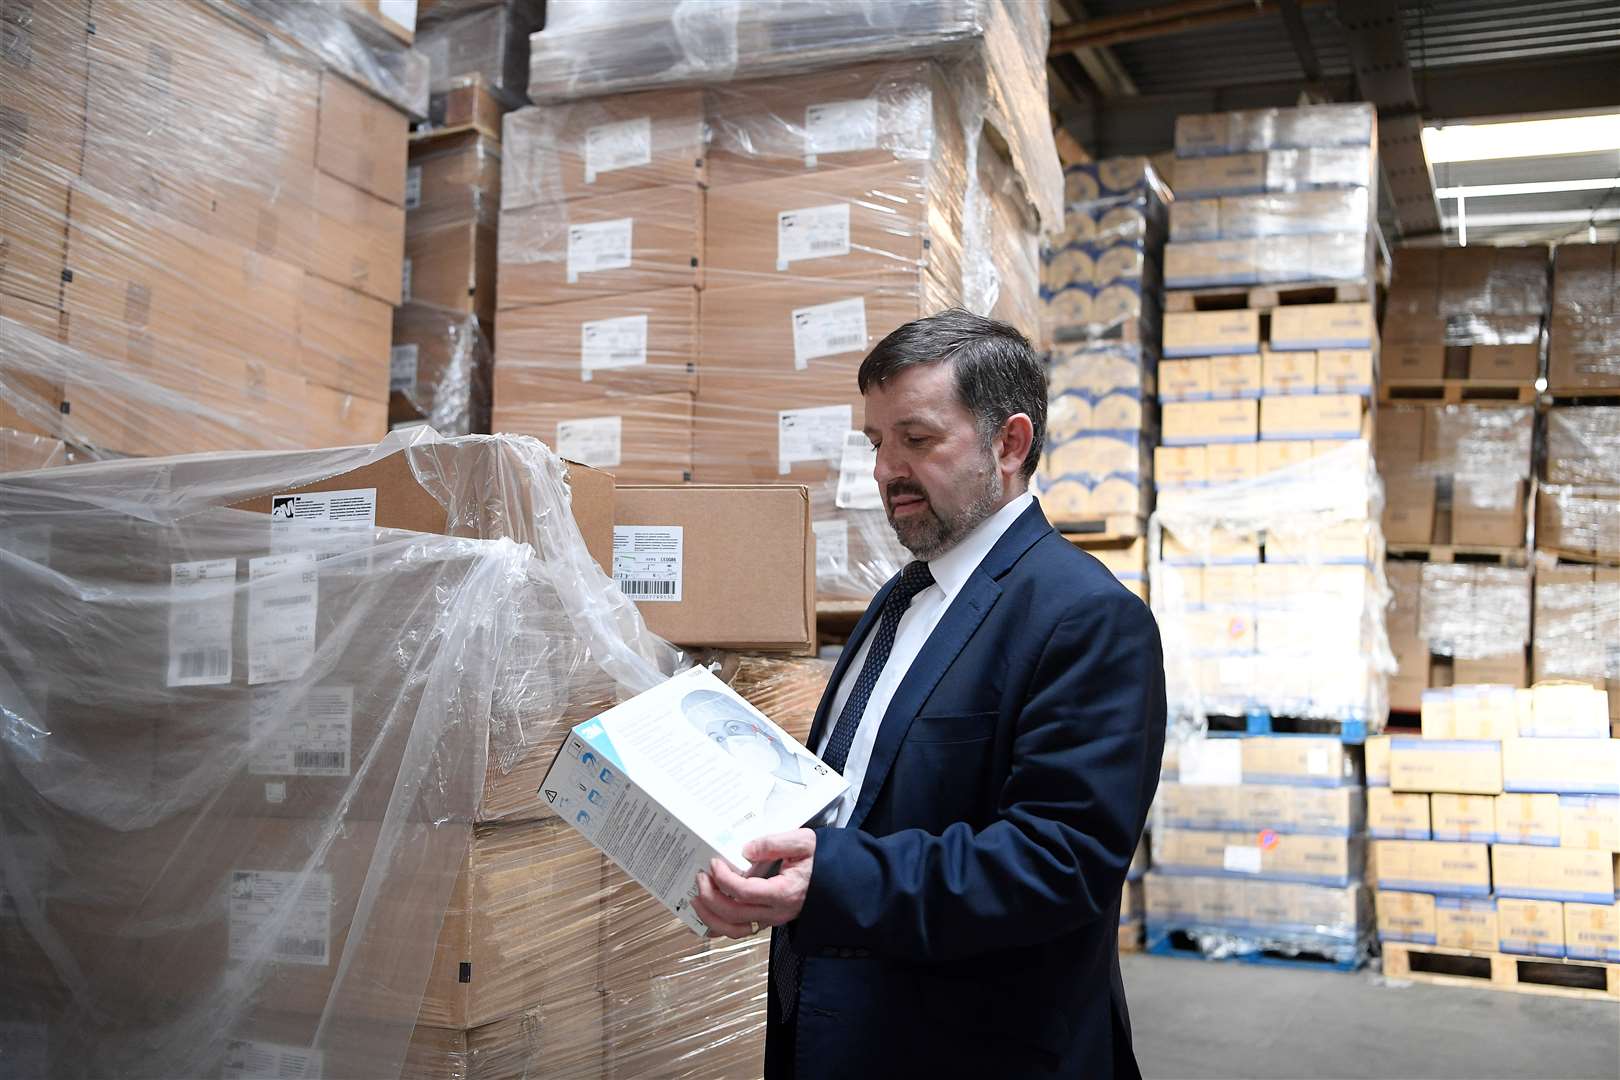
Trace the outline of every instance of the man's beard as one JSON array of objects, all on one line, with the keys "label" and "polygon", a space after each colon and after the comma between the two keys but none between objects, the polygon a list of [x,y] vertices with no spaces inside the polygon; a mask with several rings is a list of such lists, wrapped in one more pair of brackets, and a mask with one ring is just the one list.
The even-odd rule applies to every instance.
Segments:
[{"label": "man's beard", "polygon": [[[975,488],[973,495],[961,509],[945,519],[935,511],[933,501],[921,486],[912,481],[896,480],[889,484],[886,513],[900,543],[919,560],[929,561],[947,552],[995,511],[1004,493],[1004,483],[993,458],[986,453],[981,469],[966,479]],[[928,500],[922,512],[897,520],[892,510],[893,498],[902,495],[916,495]]]}]

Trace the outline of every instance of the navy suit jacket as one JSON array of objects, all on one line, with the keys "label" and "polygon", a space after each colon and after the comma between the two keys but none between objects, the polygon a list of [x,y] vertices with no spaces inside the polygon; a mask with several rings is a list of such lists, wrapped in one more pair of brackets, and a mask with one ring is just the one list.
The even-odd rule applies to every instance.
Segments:
[{"label": "navy suit jacket", "polygon": [[[960,590],[904,678],[884,717],[849,827],[819,829],[807,901],[791,932],[804,959],[791,1069],[798,1078],[925,1075],[1113,1077],[1137,1075],[1117,958],[1118,909],[1126,871],[1143,830],[1160,771],[1166,711],[1160,638],[1150,611],[1102,566],[1051,528],[1037,502],[1017,518]],[[830,703],[894,581],[878,593],[850,638],[821,701],[809,745],[828,731]],[[773,992],[768,1027],[767,1075],[782,1075],[787,1040]]]}]

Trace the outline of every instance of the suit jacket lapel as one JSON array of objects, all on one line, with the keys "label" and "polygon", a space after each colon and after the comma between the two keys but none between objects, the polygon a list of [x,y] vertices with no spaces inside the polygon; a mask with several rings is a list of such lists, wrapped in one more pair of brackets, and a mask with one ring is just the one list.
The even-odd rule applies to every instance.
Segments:
[{"label": "suit jacket lapel", "polygon": [[806,746],[813,754],[823,736],[829,719],[829,713],[845,674],[859,651],[861,642],[872,628],[887,596],[898,580],[898,574],[880,589],[856,625],[839,656],[817,709]]}]

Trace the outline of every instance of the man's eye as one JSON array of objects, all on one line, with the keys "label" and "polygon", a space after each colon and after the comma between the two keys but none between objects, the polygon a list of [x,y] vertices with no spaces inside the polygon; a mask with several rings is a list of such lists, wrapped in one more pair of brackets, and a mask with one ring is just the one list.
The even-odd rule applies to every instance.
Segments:
[{"label": "man's eye", "polygon": [[912,435],[906,437],[906,444],[913,447],[919,447],[925,445],[929,439],[925,436]]}]

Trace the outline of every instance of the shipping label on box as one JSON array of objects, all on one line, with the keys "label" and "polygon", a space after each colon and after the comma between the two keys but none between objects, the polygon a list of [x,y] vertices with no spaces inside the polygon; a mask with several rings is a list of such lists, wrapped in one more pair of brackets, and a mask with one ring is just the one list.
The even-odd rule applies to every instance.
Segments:
[{"label": "shipping label on box", "polygon": [[690,907],[697,873],[719,856],[742,874],[750,869],[742,847],[757,837],[804,826],[843,796],[847,783],[705,668],[695,667],[573,729],[543,780],[540,794],[552,808],[699,935],[708,933]]},{"label": "shipping label on box", "polygon": [[1463,794],[1500,794],[1503,790],[1503,759],[1502,744],[1488,740],[1452,740],[1399,737],[1392,738],[1390,749],[1390,782],[1394,790],[1420,792],[1449,792]]},{"label": "shipping label on box", "polygon": [[1376,330],[1371,303],[1353,303],[1286,305],[1272,310],[1270,340],[1271,347],[1279,351],[1332,349],[1336,350],[1371,349],[1376,341]]},{"label": "shipping label on box", "polygon": [[1251,309],[1226,311],[1166,313],[1163,318],[1162,339],[1163,354],[1166,358],[1207,356],[1258,352],[1260,347],[1259,312]]},{"label": "shipping label on box", "polygon": [[1391,735],[1370,736],[1364,745],[1365,759],[1366,782],[1368,786],[1389,786],[1389,750]]},{"label": "shipping label on box", "polygon": [[[1425,794],[1395,792],[1386,787],[1370,787],[1367,791],[1367,828],[1370,836],[1377,839],[1427,840],[1431,838],[1429,797]],[[1370,773],[1372,753],[1368,753]]]},{"label": "shipping label on box", "polygon": [[1415,892],[1400,892],[1378,889],[1375,893],[1376,927],[1379,939],[1432,945],[1436,943],[1436,897],[1430,894]]},{"label": "shipping label on box", "polygon": [[1550,792],[1562,794],[1591,794],[1620,795],[1620,739],[1538,738],[1520,738],[1503,741],[1502,762],[1504,790],[1518,792]]},{"label": "shipping label on box", "polygon": [[1565,918],[1562,903],[1553,901],[1501,898],[1497,904],[1497,915],[1500,952],[1547,957],[1561,957],[1565,956],[1564,929]]},{"label": "shipping label on box", "polygon": [[1572,959],[1598,960],[1620,964],[1620,904],[1594,904],[1564,903],[1566,955]]},{"label": "shipping label on box", "polygon": [[1620,852],[1620,798],[1609,796],[1558,796],[1559,806],[1560,836],[1559,843],[1561,847]]},{"label": "shipping label on box", "polygon": [[1373,842],[1376,883],[1380,888],[1407,891],[1421,891],[1444,895],[1484,896],[1490,894],[1492,881],[1490,847],[1482,843],[1453,843],[1429,841],[1377,840]]},{"label": "shipping label on box", "polygon": [[1439,897],[1435,899],[1435,944],[1443,948],[1485,951],[1495,951],[1499,938],[1496,902],[1490,899]]},{"label": "shipping label on box", "polygon": [[1495,841],[1495,796],[1437,793],[1430,796],[1432,839],[1439,841],[1477,841],[1489,843]]},{"label": "shipping label on box", "polygon": [[1559,846],[1561,823],[1559,796],[1554,794],[1503,794],[1495,797],[1497,841],[1504,844],[1546,846]]},{"label": "shipping label on box", "polygon": [[1612,902],[1615,898],[1615,854],[1604,851],[1500,844],[1491,847],[1492,878],[1497,896],[1595,903]]}]

